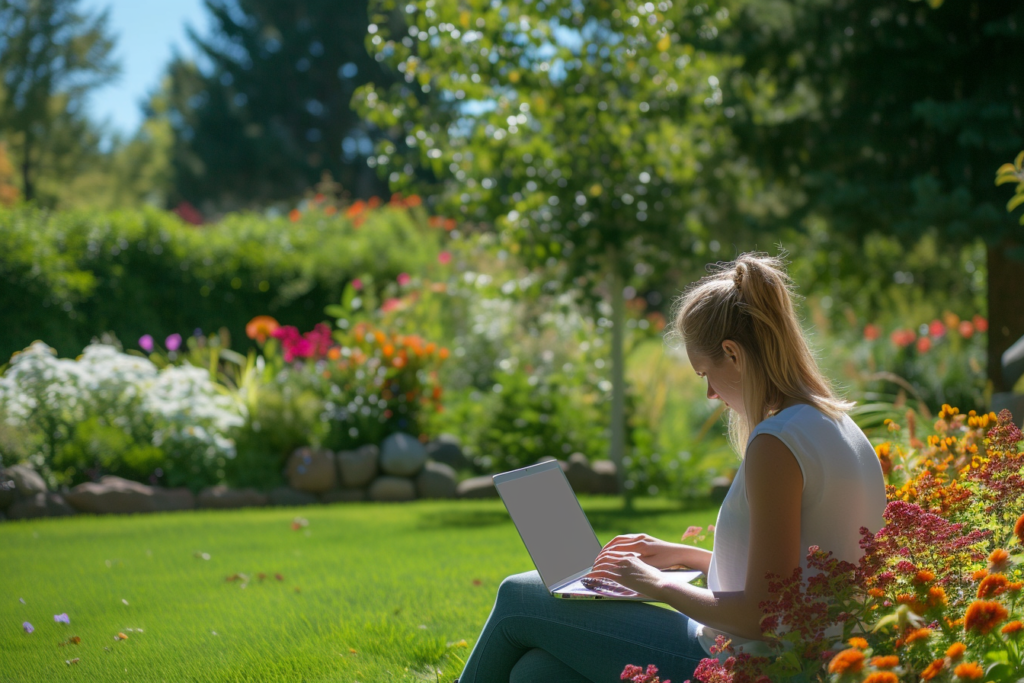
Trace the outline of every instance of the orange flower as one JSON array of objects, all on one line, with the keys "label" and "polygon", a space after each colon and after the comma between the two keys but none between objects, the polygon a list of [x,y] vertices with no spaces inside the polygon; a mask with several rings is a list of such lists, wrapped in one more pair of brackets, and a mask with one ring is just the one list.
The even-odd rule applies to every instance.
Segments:
[{"label": "orange flower", "polygon": [[929,583],[935,580],[935,575],[932,571],[926,570],[919,570],[914,577],[913,582],[917,584],[924,584]]},{"label": "orange flower", "polygon": [[292,209],[289,213],[289,220],[292,222],[296,222],[300,220],[302,213],[297,209]]},{"label": "orange flower", "polygon": [[1009,563],[1009,553],[1005,550],[1001,548],[998,548],[992,552],[988,558],[990,571],[998,571],[1006,567]]},{"label": "orange flower", "polygon": [[1013,621],[1009,622],[1003,626],[1000,632],[1005,635],[1008,635],[1018,633],[1024,628],[1024,623],[1018,620]]},{"label": "orange flower", "polygon": [[438,354],[439,358],[443,360],[448,358],[449,356],[449,352],[447,348],[442,347],[439,351]]},{"label": "orange flower", "polygon": [[906,637],[904,643],[909,645],[919,640],[927,640],[932,632],[930,628],[920,628],[909,633]]},{"label": "orange flower", "polygon": [[391,344],[387,344],[383,346],[382,352],[385,358],[390,358],[394,353],[394,348]]},{"label": "orange flower", "polygon": [[982,599],[999,595],[1007,590],[1009,582],[1007,578],[1002,574],[997,573],[987,576],[980,584],[977,593],[977,598]]},{"label": "orange flower", "polygon": [[960,658],[966,650],[966,646],[962,643],[955,641],[947,650],[945,654],[950,660],[954,661]]},{"label": "orange flower", "polygon": [[1019,519],[1016,522],[1014,526],[1014,533],[1018,539],[1019,543],[1024,544],[1024,514],[1023,513]]},{"label": "orange flower", "polygon": [[422,203],[421,196],[413,194],[406,198],[405,203],[406,207],[419,207]]},{"label": "orange flower", "polygon": [[358,200],[349,206],[345,213],[346,217],[352,218],[357,216],[363,212],[366,207],[365,203],[361,200]]},{"label": "orange flower", "polygon": [[400,369],[406,365],[406,360],[401,356],[396,356],[393,360],[393,367]]},{"label": "orange flower", "polygon": [[898,683],[898,677],[894,673],[887,671],[882,672],[875,672],[870,674],[864,679],[863,683]]},{"label": "orange flower", "polygon": [[368,200],[367,204],[368,208],[373,209],[377,208],[381,205],[382,201],[379,197],[373,196]]},{"label": "orange flower", "polygon": [[988,570],[983,568],[976,571],[972,574],[972,580],[976,581],[980,581],[984,579],[988,574]]},{"label": "orange flower", "polygon": [[829,664],[828,671],[835,674],[856,673],[863,669],[864,661],[864,655],[860,650],[851,648],[842,651],[835,655]]},{"label": "orange flower", "polygon": [[853,637],[849,639],[848,644],[853,648],[864,650],[868,648],[868,643],[864,638],[858,637]]},{"label": "orange flower", "polygon": [[1017,592],[1024,588],[1024,582],[1010,582],[1007,587],[1011,592]]},{"label": "orange flower", "polygon": [[928,604],[930,607],[934,607],[938,605],[943,605],[947,604],[947,597],[943,588],[938,586],[933,586],[929,588],[928,595]]},{"label": "orange flower", "polygon": [[1009,613],[999,602],[975,600],[968,608],[965,614],[964,628],[968,631],[976,631],[983,635],[988,634],[996,625],[1005,620]]},{"label": "orange flower", "polygon": [[442,391],[441,387],[434,387],[432,394],[432,395],[435,400],[440,399],[441,395],[442,395]]},{"label": "orange flower", "polygon": [[339,347],[333,347],[328,350],[327,357],[330,360],[338,360],[341,355],[341,351]]},{"label": "orange flower", "polygon": [[324,214],[327,216],[332,216],[337,213],[337,209],[334,205],[330,205],[324,208]]},{"label": "orange flower", "polygon": [[255,317],[249,321],[246,326],[246,333],[249,338],[253,339],[262,344],[269,338],[272,333],[280,327],[279,323],[273,317],[263,315]]},{"label": "orange flower", "polygon": [[957,666],[954,670],[954,675],[960,678],[973,680],[982,678],[984,675],[984,671],[982,667],[976,663],[970,662],[966,662]]},{"label": "orange flower", "polygon": [[878,588],[872,588],[868,590],[868,594],[873,597],[878,598],[882,598],[886,595],[883,590]]},{"label": "orange flower", "polygon": [[921,678],[926,681],[934,678],[941,672],[945,665],[945,659],[936,659],[929,664],[921,673]]},{"label": "orange flower", "polygon": [[894,668],[899,665],[899,660],[898,656],[891,655],[887,656],[876,656],[871,659],[871,665],[879,669],[887,669]]}]

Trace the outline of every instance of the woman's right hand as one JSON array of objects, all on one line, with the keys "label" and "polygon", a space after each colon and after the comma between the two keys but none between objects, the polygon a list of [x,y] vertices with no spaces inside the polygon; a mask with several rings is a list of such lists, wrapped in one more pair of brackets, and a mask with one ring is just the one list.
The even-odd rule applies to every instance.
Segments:
[{"label": "woman's right hand", "polygon": [[678,565],[685,565],[685,557],[694,549],[690,546],[668,542],[642,533],[617,536],[604,546],[595,563],[601,560],[607,551],[634,553],[645,563],[659,569],[665,569]]}]

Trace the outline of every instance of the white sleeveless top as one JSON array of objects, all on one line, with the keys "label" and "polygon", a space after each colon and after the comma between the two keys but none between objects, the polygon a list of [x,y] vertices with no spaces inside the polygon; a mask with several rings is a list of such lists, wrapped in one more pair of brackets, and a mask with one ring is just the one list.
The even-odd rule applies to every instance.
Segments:
[{"label": "white sleeveless top", "polygon": [[[765,433],[775,435],[792,451],[802,471],[804,484],[801,501],[800,563],[805,581],[808,577],[806,556],[808,547],[816,545],[825,551],[831,550],[838,559],[857,563],[862,555],[859,528],[866,527],[874,533],[882,527],[886,498],[884,481],[880,463],[867,437],[845,412],[837,422],[810,404],[798,404],[784,409],[759,423],[749,436],[747,447],[757,434]],[[708,588],[713,592],[732,592],[745,590],[750,530],[750,511],[747,503],[744,468],[741,464],[719,511],[714,534],[714,543],[708,576]],[[700,624],[696,630],[702,647],[708,654],[719,632],[733,641],[732,646],[754,655],[770,653],[763,642],[736,637]]]}]

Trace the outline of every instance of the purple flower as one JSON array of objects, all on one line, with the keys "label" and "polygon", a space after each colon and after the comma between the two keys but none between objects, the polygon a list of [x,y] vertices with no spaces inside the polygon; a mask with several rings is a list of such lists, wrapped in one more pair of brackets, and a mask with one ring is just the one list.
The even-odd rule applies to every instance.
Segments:
[{"label": "purple flower", "polygon": [[22,626],[25,631],[25,632],[30,634],[34,632],[34,628],[31,623],[27,622],[23,622]]},{"label": "purple flower", "polygon": [[180,348],[182,340],[181,335],[177,333],[173,333],[166,338],[165,343],[166,348],[170,351],[176,351]]},{"label": "purple flower", "polygon": [[154,347],[154,341],[152,336],[148,334],[142,336],[139,340],[139,345],[142,349],[148,353],[152,352]]},{"label": "purple flower", "polygon": [[70,620],[67,613],[63,613],[58,615],[54,615],[54,621],[60,623],[70,624]]}]

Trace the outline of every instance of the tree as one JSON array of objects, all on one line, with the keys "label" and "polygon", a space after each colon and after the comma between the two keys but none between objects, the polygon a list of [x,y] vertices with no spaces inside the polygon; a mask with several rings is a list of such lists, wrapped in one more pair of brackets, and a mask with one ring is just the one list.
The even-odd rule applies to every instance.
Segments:
[{"label": "tree", "polygon": [[367,44],[375,59],[394,69],[399,78],[389,88],[370,83],[356,92],[360,112],[388,134],[370,161],[398,190],[409,185],[430,186],[437,210],[495,224],[506,247],[532,263],[562,260],[567,281],[581,283],[594,276],[603,281],[613,335],[613,404],[611,456],[620,465],[625,443],[622,329],[625,284],[642,278],[658,266],[672,266],[704,238],[730,206],[725,194],[740,162],[731,160],[728,130],[723,124],[721,79],[735,62],[726,56],[709,54],[692,40],[710,42],[728,22],[728,12],[704,5],[603,0],[583,4],[572,0],[439,3],[432,0],[382,0],[372,13]]},{"label": "tree", "polygon": [[174,129],[173,161],[177,198],[224,208],[255,205],[270,200],[294,198],[313,185],[326,170],[362,197],[379,192],[382,188],[365,164],[375,132],[358,118],[348,105],[354,87],[385,78],[378,64],[367,56],[363,43],[367,25],[365,2],[328,0],[204,0],[214,27],[209,36],[189,35],[201,52],[200,67],[177,57],[170,66],[169,108],[167,117]]},{"label": "tree", "polygon": [[92,15],[80,10],[78,0],[0,0],[0,76],[3,82],[0,103],[0,131],[15,139],[18,146],[22,192],[27,201],[36,197],[35,175],[39,167],[56,165],[73,159],[76,145],[80,145],[89,124],[82,111],[85,97],[92,89],[109,81],[119,70],[110,56],[115,42],[108,32],[108,11]]},{"label": "tree", "polygon": [[[742,147],[771,178],[798,190],[801,198],[785,221],[798,223],[815,216],[826,217],[831,228],[861,240],[877,232],[893,236],[910,246],[927,232],[935,230],[952,250],[982,236],[988,245],[988,374],[995,391],[1005,390],[999,368],[1001,353],[1024,333],[1024,310],[1019,303],[1021,264],[1024,260],[1024,232],[1002,208],[1006,200],[993,185],[991,173],[1024,144],[1024,60],[1024,5],[1017,0],[934,0],[927,5],[906,0],[794,0],[764,3],[741,0],[735,8],[735,28],[723,36],[723,47],[744,57],[743,69],[737,70],[725,85],[725,104],[738,110],[733,125]],[[756,113],[750,104],[760,99],[773,101]]]}]

